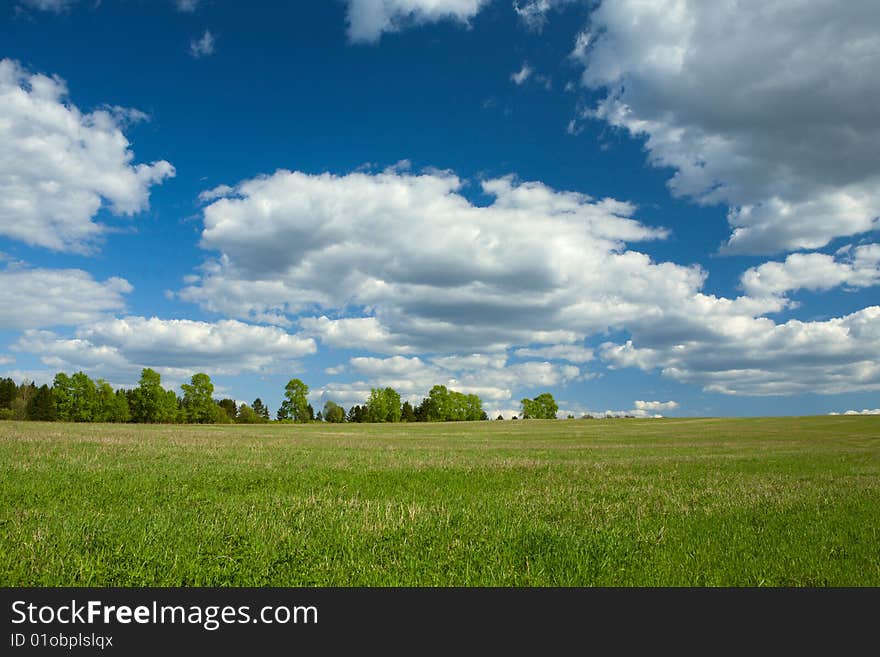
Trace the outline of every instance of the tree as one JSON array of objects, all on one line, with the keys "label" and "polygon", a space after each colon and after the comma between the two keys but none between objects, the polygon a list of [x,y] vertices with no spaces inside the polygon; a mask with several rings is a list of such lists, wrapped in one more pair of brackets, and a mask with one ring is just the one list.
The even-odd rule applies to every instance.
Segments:
[{"label": "tree", "polygon": [[38,389],[36,393],[30,400],[27,406],[27,419],[38,421],[52,421],[56,419],[54,401],[52,390],[45,384]]},{"label": "tree", "polygon": [[252,408],[255,414],[260,418],[266,421],[270,420],[269,408],[263,404],[260,398],[256,398],[252,404]]},{"label": "tree", "polygon": [[84,373],[81,371],[74,374],[71,378],[71,386],[73,399],[71,420],[75,422],[91,422],[95,420],[97,405],[97,390],[94,382]]},{"label": "tree", "polygon": [[136,422],[149,423],[157,423],[172,422],[177,419],[178,411],[178,402],[177,397],[173,390],[165,391],[161,385],[161,377],[159,373],[149,368],[143,368],[138,387],[131,392],[130,408],[132,420]]},{"label": "tree", "polygon": [[102,422],[128,422],[130,418],[129,406],[124,391],[113,391],[112,387],[106,381],[99,379],[96,384],[96,400],[95,421]]},{"label": "tree", "polygon": [[468,394],[448,389],[442,385],[436,385],[431,388],[428,395],[414,411],[416,421],[436,422],[441,421],[476,421],[487,418],[482,406],[482,402],[476,394]]},{"label": "tree", "polygon": [[58,420],[63,421],[71,421],[72,416],[73,398],[72,383],[70,377],[63,372],[59,372],[54,377],[52,390],[55,409],[55,414]]},{"label": "tree", "polygon": [[227,398],[225,398],[218,401],[217,404],[226,414],[230,421],[235,421],[237,414],[237,408],[236,404],[234,400]]},{"label": "tree", "polygon": [[345,421],[346,416],[344,408],[332,401],[327,401],[323,408],[323,417],[326,422],[333,423],[341,423]]},{"label": "tree", "polygon": [[192,423],[213,423],[217,421],[219,412],[223,412],[213,401],[214,386],[207,374],[202,373],[192,375],[190,384],[182,384],[181,387],[184,393],[182,401],[182,405],[184,410],[185,420]]},{"label": "tree", "polygon": [[27,408],[33,397],[36,395],[38,390],[33,381],[25,380],[17,387],[15,397],[11,405],[11,409],[12,419],[19,420],[27,420]]},{"label": "tree", "polygon": [[409,401],[405,401],[401,408],[401,421],[406,422],[416,422],[417,420],[415,412],[412,406]]},{"label": "tree", "polygon": [[[307,399],[309,388],[306,384],[299,379],[294,378],[287,383],[282,407],[285,411],[285,415],[290,417],[293,421],[301,423],[310,421],[309,410],[310,406]],[[280,415],[281,411],[279,409],[279,419],[282,419]]]},{"label": "tree", "polygon": [[236,415],[235,422],[245,424],[253,424],[263,422],[262,416],[257,415],[254,409],[253,409],[243,402],[239,408]]},{"label": "tree", "polygon": [[63,373],[56,374],[52,386],[53,402],[57,419],[72,422],[89,422],[97,420],[99,400],[95,384],[87,375],[80,371],[70,377]]},{"label": "tree", "polygon": [[349,422],[356,423],[361,423],[365,421],[365,407],[358,405],[354,405],[349,409],[347,421]]},{"label": "tree", "polygon": [[315,421],[315,414],[313,406],[310,404],[307,405],[306,421],[309,422]]},{"label": "tree", "polygon": [[449,392],[445,386],[439,385],[435,385],[430,390],[427,398],[424,399],[422,403],[425,421],[431,422],[444,421],[450,414],[450,405]]},{"label": "tree", "polygon": [[385,388],[375,388],[371,389],[371,393],[366,405],[367,411],[368,421],[373,422],[399,422],[401,417],[401,412],[400,395],[393,388],[387,387]]},{"label": "tree", "polygon": [[12,409],[12,404],[16,396],[17,386],[12,378],[4,378],[0,380],[0,409]]},{"label": "tree", "polygon": [[289,419],[289,413],[284,403],[283,402],[276,413],[276,419],[279,421],[285,421]]},{"label": "tree", "polygon": [[558,411],[558,406],[551,393],[543,393],[532,399],[525,398],[521,400],[522,408],[522,415],[523,419],[555,419]]},{"label": "tree", "polygon": [[504,419],[502,414],[499,414],[496,419],[498,421],[503,421],[503,419]]}]

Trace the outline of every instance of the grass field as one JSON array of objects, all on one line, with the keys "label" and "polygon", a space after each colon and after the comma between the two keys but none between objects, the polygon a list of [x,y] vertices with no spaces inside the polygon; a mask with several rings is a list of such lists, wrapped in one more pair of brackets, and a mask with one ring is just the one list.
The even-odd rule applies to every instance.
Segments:
[{"label": "grass field", "polygon": [[163,426],[0,423],[0,585],[172,586],[450,585],[515,586],[548,585],[764,585],[773,586],[880,585],[880,417],[814,417],[804,418],[533,421],[402,425]]}]

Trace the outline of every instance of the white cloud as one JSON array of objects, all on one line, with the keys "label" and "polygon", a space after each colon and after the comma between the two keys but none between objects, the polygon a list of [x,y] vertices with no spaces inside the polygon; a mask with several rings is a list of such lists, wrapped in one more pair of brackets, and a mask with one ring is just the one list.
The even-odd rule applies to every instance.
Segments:
[{"label": "white cloud", "polygon": [[379,323],[375,317],[360,317],[331,320],[325,316],[319,317],[304,317],[298,321],[305,334],[319,338],[323,344],[332,347],[341,348],[362,349],[374,352],[385,353],[410,353],[412,349],[402,344],[396,344],[388,330]]},{"label": "white cloud", "polygon": [[583,83],[589,88],[606,90],[606,96],[588,114],[645,138],[651,163],[676,170],[669,184],[673,193],[707,204],[728,204],[732,232],[727,251],[760,253],[821,247],[833,238],[877,229],[880,212],[880,141],[880,79],[875,73],[880,66],[880,4],[872,0],[802,2],[798,0],[747,0],[734,3],[709,3],[692,0],[605,0],[593,13],[589,28],[579,37],[572,56],[584,65]]},{"label": "white cloud", "polygon": [[[665,231],[640,224],[631,217],[635,207],[612,199],[595,200],[580,194],[555,191],[539,183],[518,183],[509,178],[483,181],[482,189],[496,200],[487,207],[474,206],[459,193],[463,183],[451,173],[314,175],[279,170],[273,175],[246,181],[205,207],[201,246],[220,252],[179,295],[223,314],[260,320],[300,313],[300,326],[331,346],[347,345],[387,353],[414,351],[454,352],[503,350],[512,345],[569,343],[639,311],[638,304],[661,304],[699,287],[704,275],[699,268],[653,263],[646,255],[624,250],[624,241],[663,238]],[[334,319],[313,311],[347,309],[356,317]]]},{"label": "white cloud", "polygon": [[132,287],[126,280],[114,277],[102,282],[96,281],[87,272],[76,269],[12,269],[0,270],[0,329],[28,329],[80,324],[95,320],[109,313],[123,309],[125,305],[124,296],[132,291]]},{"label": "white cloud", "polygon": [[524,348],[516,350],[515,354],[520,357],[529,357],[565,360],[576,363],[583,363],[593,360],[594,355],[592,350],[578,345],[554,345],[537,348]]},{"label": "white cloud", "polygon": [[198,59],[213,54],[215,51],[215,37],[210,30],[206,30],[200,38],[191,40],[190,45],[190,53],[193,58]]},{"label": "white cloud", "polygon": [[880,306],[872,306],[840,318],[808,322],[793,320],[778,325],[769,319],[744,316],[729,316],[726,321],[710,322],[708,315],[702,318],[703,330],[688,336],[686,326],[663,336],[663,326],[632,325],[633,339],[622,344],[606,343],[601,346],[601,357],[610,364],[619,367],[638,367],[644,370],[659,368],[664,375],[681,382],[701,384],[707,391],[738,395],[783,395],[809,393],[832,394],[844,392],[880,390]]},{"label": "white cloud", "polygon": [[389,358],[357,357],[349,359],[349,368],[354,375],[362,378],[352,383],[330,383],[314,392],[322,400],[331,399],[349,404],[363,402],[372,387],[392,387],[413,404],[419,403],[432,386],[439,384],[466,394],[477,394],[487,404],[509,404],[516,390],[560,386],[579,378],[581,373],[578,367],[536,361],[508,364],[505,356],[497,354],[472,354],[434,358],[429,362],[419,357],[394,356]]},{"label": "white cloud", "polygon": [[276,327],[255,326],[232,320],[214,322],[136,317],[126,317],[99,321],[80,327],[72,339],[46,331],[26,331],[14,346],[15,350],[38,354],[44,364],[59,370],[84,370],[93,375],[120,381],[135,382],[142,367],[151,367],[175,380],[185,380],[198,370],[213,375],[233,375],[245,372],[268,372],[293,366],[297,358],[316,352],[314,340],[287,333]]},{"label": "white cloud", "polygon": [[656,401],[650,401],[636,400],[634,403],[634,410],[644,412],[655,412],[674,410],[680,405],[675,401],[670,400],[666,402]]},{"label": "white cloud", "polygon": [[774,295],[783,295],[788,292],[803,289],[815,291],[824,291],[843,285],[852,288],[862,288],[880,284],[880,244],[868,244],[853,248],[848,247],[837,252],[836,257],[820,253],[798,254],[789,255],[784,262],[770,262],[748,269],[741,277],[743,289],[751,296]]},{"label": "white cloud", "polygon": [[192,13],[196,11],[200,3],[200,0],[174,0],[174,3],[178,11],[185,13]]},{"label": "white cloud", "polygon": [[514,0],[513,6],[516,13],[525,26],[531,30],[537,31],[541,31],[547,22],[547,15],[551,10],[558,9],[566,5],[576,1],[577,0]]},{"label": "white cloud", "polygon": [[523,62],[520,70],[515,72],[510,75],[510,80],[519,87],[525,84],[528,80],[532,80],[542,86],[549,92],[553,86],[552,80],[549,76],[535,72],[534,68],[526,62]]},{"label": "white cloud", "polygon": [[834,412],[828,414],[831,415],[880,415],[880,408],[876,409],[872,409],[852,410],[848,410],[841,414]]},{"label": "white cloud", "polygon": [[532,74],[533,70],[525,61],[520,69],[520,70],[511,74],[510,78],[512,82],[519,86],[525,83]]},{"label": "white cloud", "polygon": [[0,234],[33,245],[60,251],[88,252],[109,228],[93,219],[104,206],[116,215],[132,215],[149,207],[149,188],[174,174],[174,169],[166,160],[132,166],[133,154],[120,126],[124,120],[117,111],[103,109],[85,114],[67,100],[67,88],[60,78],[30,73],[13,60],[3,59],[0,63],[0,212]]},{"label": "white cloud", "polygon": [[7,365],[11,364],[15,362],[15,357],[10,355],[0,354],[0,365]]},{"label": "white cloud", "polygon": [[489,0],[348,0],[347,18],[349,39],[353,42],[362,42],[373,43],[378,41],[383,33],[395,32],[410,26],[446,20],[452,20],[466,24]]},{"label": "white cloud", "polygon": [[[477,354],[495,358],[511,349],[518,357],[588,362],[591,354],[581,341],[613,330],[629,334],[629,342],[604,344],[601,359],[611,367],[659,368],[666,376],[728,394],[791,394],[816,388],[816,392],[870,390],[880,386],[877,318],[872,308],[825,322],[790,322],[779,324],[764,316],[792,305],[783,295],[790,283],[768,283],[769,278],[749,274],[748,294],[731,300],[701,292],[706,275],[700,267],[659,262],[626,247],[626,242],[663,237],[665,231],[636,222],[634,206],[611,199],[599,200],[505,177],[482,182],[483,191],[495,198],[489,205],[475,206],[459,193],[464,183],[449,172],[317,175],[282,171],[235,185],[205,206],[201,246],[218,251],[178,295],[215,312],[262,321],[298,322],[304,333],[331,347],[364,349],[381,354],[430,354],[421,364],[436,383],[444,355]],[[473,387],[484,385],[493,399],[506,399],[519,384],[483,363],[479,378],[458,377],[456,367],[468,372],[462,360],[448,375]],[[875,247],[868,245],[838,252],[835,262],[852,265],[845,284],[866,285]],[[546,362],[547,376],[534,385],[552,385],[562,370]],[[504,366],[506,373],[538,374],[534,364]],[[394,380],[415,388],[428,380],[397,374]]]}]

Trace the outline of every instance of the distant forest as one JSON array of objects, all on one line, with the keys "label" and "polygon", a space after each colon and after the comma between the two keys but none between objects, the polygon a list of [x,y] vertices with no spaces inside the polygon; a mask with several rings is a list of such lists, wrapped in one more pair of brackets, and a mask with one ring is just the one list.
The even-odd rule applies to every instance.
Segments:
[{"label": "distant forest", "polygon": [[[130,389],[115,389],[103,379],[94,380],[81,371],[71,375],[56,373],[52,385],[37,386],[29,380],[18,384],[11,378],[0,379],[0,420],[133,423],[195,423],[200,424],[233,423],[251,424],[272,422],[304,423],[319,422],[341,423],[477,421],[489,419],[478,396],[447,389],[444,385],[434,385],[426,397],[415,407],[408,401],[401,402],[400,394],[392,388],[372,388],[368,399],[347,409],[333,401],[327,401],[317,413],[308,401],[309,387],[299,379],[291,379],[285,387],[283,400],[273,419],[269,407],[258,397],[251,404],[239,403],[230,398],[214,399],[214,384],[206,373],[192,375],[190,383],[181,385],[182,395],[162,387],[160,374],[149,368],[144,368],[137,387]],[[535,398],[521,400],[523,419],[555,419],[559,408],[550,393],[542,393]]]}]

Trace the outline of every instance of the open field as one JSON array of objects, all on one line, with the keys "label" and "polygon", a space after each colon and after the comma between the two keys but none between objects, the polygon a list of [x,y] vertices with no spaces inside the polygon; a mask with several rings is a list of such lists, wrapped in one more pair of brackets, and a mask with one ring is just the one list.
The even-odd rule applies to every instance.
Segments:
[{"label": "open field", "polygon": [[545,585],[880,585],[880,416],[794,418],[534,421],[399,425],[316,425],[162,426],[0,422],[0,585],[176,586]]}]

